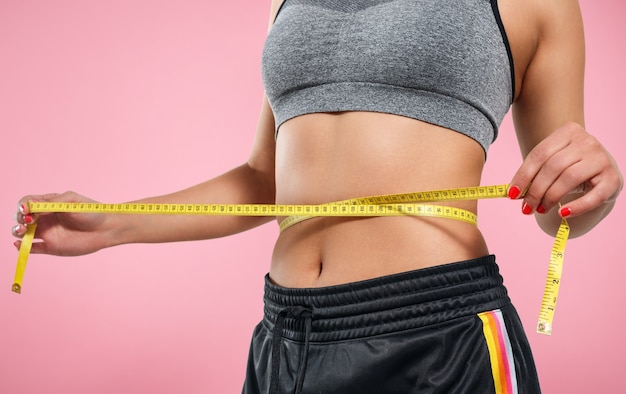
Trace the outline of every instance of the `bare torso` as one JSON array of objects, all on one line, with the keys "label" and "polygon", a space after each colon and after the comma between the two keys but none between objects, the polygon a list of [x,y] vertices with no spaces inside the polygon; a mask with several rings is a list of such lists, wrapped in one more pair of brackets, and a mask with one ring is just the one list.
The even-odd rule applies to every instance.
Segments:
[{"label": "bare torso", "polygon": [[[276,204],[316,204],[356,197],[479,185],[486,155],[479,144],[465,135],[420,121],[394,115],[364,112],[346,112],[334,114],[310,114],[289,120],[281,126],[276,143]],[[318,287],[350,282],[482,256],[490,253],[477,226],[454,220],[412,217],[376,217],[372,218],[316,218],[292,226],[280,235],[274,250],[270,272],[273,281],[284,287]],[[507,1],[500,1],[501,14],[510,40],[516,67],[518,93],[524,71],[534,47],[534,36],[524,31],[519,18],[511,19],[512,12],[522,13]],[[469,201],[449,204],[476,212],[477,202]]]}]

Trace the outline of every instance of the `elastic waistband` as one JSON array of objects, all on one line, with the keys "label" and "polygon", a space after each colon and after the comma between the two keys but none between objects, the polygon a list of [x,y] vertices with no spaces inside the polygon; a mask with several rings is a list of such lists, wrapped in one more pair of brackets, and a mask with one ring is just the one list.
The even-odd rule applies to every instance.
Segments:
[{"label": "elastic waistband", "polygon": [[301,341],[307,337],[312,342],[321,342],[359,338],[389,333],[441,323],[452,319],[502,307],[510,303],[503,281],[493,255],[480,258],[448,264],[341,285],[319,288],[285,288],[272,284],[268,274],[265,278],[264,323],[268,329],[273,330],[278,316],[286,310],[305,309],[310,312],[312,327],[307,328],[303,319],[288,313],[281,324],[282,337],[289,339]]}]

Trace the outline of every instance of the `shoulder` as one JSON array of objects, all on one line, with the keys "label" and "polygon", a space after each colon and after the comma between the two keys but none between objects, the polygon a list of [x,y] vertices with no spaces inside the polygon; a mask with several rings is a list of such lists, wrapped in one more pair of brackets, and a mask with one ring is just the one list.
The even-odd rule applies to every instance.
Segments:
[{"label": "shoulder", "polygon": [[524,71],[524,81],[527,87],[534,86],[529,79],[542,80],[549,77],[556,77],[556,74],[562,73],[562,77],[568,76],[571,82],[577,81],[582,82],[584,69],[585,53],[584,31],[581,11],[577,0],[552,0],[548,1],[530,0],[526,6],[533,8],[527,12],[530,18],[529,22],[533,28],[533,50],[529,52],[528,62]]},{"label": "shoulder", "polygon": [[498,0],[499,8],[507,10],[511,13],[512,18],[511,22],[515,24],[522,24],[539,36],[552,33],[565,24],[574,25],[579,25],[581,17],[579,4],[578,0],[527,0],[522,2],[514,0]]},{"label": "shoulder", "polygon": [[536,19],[539,30],[540,43],[553,40],[583,40],[583,24],[581,12],[578,0],[561,0],[541,1],[533,0],[537,5]]},{"label": "shoulder", "polygon": [[582,51],[584,47],[583,27],[578,0],[528,0],[524,1],[510,0],[499,0],[498,5],[500,13],[509,41],[515,65],[516,84],[517,88],[516,99],[521,95],[527,73],[532,67],[533,62],[540,58],[557,56],[558,51],[554,51],[552,47],[563,45],[569,46],[574,51]]},{"label": "shoulder", "polygon": [[281,7],[285,0],[271,0],[270,14],[269,21],[269,27],[271,30],[271,27]]}]

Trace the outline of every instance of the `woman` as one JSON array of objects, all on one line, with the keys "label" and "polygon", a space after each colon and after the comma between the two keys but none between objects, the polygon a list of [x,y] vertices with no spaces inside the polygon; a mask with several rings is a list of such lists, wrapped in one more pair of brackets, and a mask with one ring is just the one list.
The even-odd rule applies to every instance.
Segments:
[{"label": "woman", "polygon": [[[562,216],[569,219],[573,236],[584,234],[608,213],[624,183],[615,163],[603,147],[584,128],[582,87],[584,62],[583,33],[578,5],[572,0],[518,2],[477,0],[453,2],[363,0],[355,1],[275,0],[272,5],[272,28],[264,51],[263,72],[268,99],[264,100],[253,151],[246,163],[221,176],[185,190],[141,201],[158,202],[318,204],[355,197],[478,185],[488,150],[497,133],[497,127],[511,104],[524,163],[510,181],[509,197],[522,199],[522,212],[535,215],[542,229],[553,235]],[[452,220],[406,217],[358,219],[313,218],[284,230],[276,242],[266,286],[266,318],[255,330],[244,392],[442,392],[492,393],[507,387],[518,392],[539,393],[536,373],[522,327],[506,295],[493,257],[476,226]],[[30,215],[26,201],[88,201],[75,193],[23,197],[14,234],[21,237],[26,225],[38,219],[38,236],[43,242],[34,245],[33,253],[77,255],[124,243],[173,241],[214,238],[243,231],[266,222],[267,218],[82,215]],[[496,326],[505,349],[494,353],[484,327]],[[457,202],[448,204],[475,212],[477,202]]]}]

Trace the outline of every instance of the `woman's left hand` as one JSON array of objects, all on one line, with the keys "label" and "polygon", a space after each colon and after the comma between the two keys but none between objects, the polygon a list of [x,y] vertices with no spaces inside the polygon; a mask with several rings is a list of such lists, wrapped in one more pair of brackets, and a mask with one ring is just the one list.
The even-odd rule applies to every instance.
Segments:
[{"label": "woman's left hand", "polygon": [[561,217],[573,217],[583,215],[604,204],[614,202],[623,187],[623,178],[614,159],[598,140],[577,123],[572,122],[560,127],[539,143],[529,152],[523,163],[510,182],[509,197],[513,199],[523,197],[522,212],[526,214],[548,212],[562,201],[569,194],[580,193],[572,196],[571,200],[558,209]]}]

